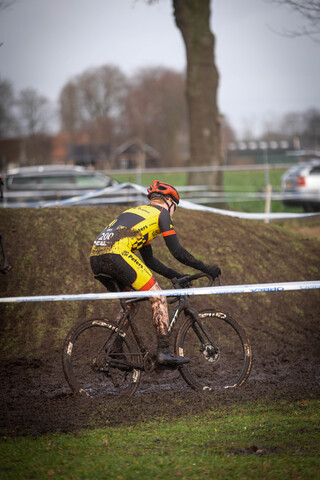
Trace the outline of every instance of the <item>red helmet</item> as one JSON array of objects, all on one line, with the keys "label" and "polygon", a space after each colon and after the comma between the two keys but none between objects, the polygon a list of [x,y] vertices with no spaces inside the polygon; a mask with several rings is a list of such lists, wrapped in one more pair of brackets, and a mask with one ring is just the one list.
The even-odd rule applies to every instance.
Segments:
[{"label": "red helmet", "polygon": [[160,180],[154,180],[152,186],[151,184],[147,190],[148,194],[149,195],[147,195],[150,200],[151,195],[155,193],[156,194],[158,194],[168,196],[172,199],[175,204],[178,205],[180,200],[180,197],[178,191],[171,185],[167,183],[159,181]]}]

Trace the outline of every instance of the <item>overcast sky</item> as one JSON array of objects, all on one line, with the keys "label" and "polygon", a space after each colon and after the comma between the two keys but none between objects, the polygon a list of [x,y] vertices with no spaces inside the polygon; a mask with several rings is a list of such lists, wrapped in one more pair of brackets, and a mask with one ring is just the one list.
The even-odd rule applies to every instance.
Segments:
[{"label": "overcast sky", "polygon": [[[126,74],[131,76],[141,67],[164,66],[183,72],[187,66],[184,46],[180,32],[175,25],[171,0],[160,0],[157,4],[149,5],[144,0],[16,0],[11,7],[0,12],[0,77],[12,82],[17,94],[22,89],[31,87],[54,102],[58,100],[59,92],[69,78],[81,73],[87,68],[110,64],[116,65]],[[303,21],[295,14],[266,0],[211,0],[211,28],[216,37],[215,56],[220,75],[218,101],[221,112],[225,115],[240,137],[247,127],[258,134],[265,121],[275,121],[288,112],[297,112],[320,107],[320,44],[307,37],[289,38],[275,33],[297,28]]]}]

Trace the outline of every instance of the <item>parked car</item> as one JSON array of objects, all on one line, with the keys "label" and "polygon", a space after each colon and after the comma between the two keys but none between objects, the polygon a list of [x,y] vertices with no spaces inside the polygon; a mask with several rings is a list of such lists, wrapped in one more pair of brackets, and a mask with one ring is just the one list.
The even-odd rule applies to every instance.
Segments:
[{"label": "parked car", "polygon": [[3,177],[4,184],[3,193],[5,203],[20,202],[41,202],[45,201],[66,199],[72,197],[86,194],[95,190],[117,185],[119,183],[104,173],[89,170],[79,166],[49,165],[43,166],[23,167],[9,170]]},{"label": "parked car", "polygon": [[283,203],[288,206],[302,206],[305,211],[320,211],[320,158],[314,158],[296,165],[290,168],[282,177],[282,193],[284,194]]}]

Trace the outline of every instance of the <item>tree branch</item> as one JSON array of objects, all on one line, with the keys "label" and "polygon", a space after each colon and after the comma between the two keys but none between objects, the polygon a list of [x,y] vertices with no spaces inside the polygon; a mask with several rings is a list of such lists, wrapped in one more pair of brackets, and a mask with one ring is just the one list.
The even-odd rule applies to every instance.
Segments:
[{"label": "tree branch", "polygon": [[15,0],[0,0],[0,11],[5,9],[9,7],[13,4]]},{"label": "tree branch", "polygon": [[270,3],[275,3],[287,7],[294,12],[298,14],[306,21],[306,25],[303,25],[300,29],[287,32],[285,35],[289,37],[310,36],[313,40],[318,41],[314,36],[320,34],[320,0],[266,0]]}]

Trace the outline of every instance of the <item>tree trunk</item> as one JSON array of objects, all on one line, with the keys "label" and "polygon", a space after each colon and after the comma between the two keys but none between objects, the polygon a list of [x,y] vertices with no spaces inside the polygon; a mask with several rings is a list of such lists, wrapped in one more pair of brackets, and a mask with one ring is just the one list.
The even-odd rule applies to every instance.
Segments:
[{"label": "tree trunk", "polygon": [[[182,34],[186,49],[187,61],[187,91],[186,89],[189,121],[191,165],[199,166],[221,166],[220,135],[219,114],[217,104],[217,92],[219,77],[214,60],[214,37],[210,29],[210,0],[173,0],[175,21]],[[221,186],[222,182],[221,172],[191,173],[191,184],[208,184]]]}]

